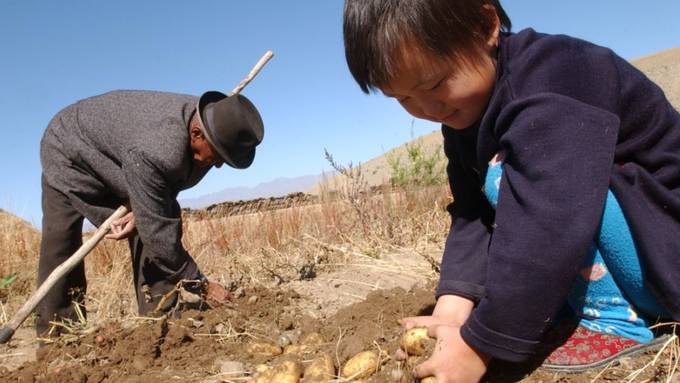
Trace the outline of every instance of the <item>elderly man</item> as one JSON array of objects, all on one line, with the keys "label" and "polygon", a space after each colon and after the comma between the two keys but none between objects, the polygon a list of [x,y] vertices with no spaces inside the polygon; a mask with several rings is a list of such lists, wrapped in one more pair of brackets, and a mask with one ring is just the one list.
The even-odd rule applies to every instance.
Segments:
[{"label": "elderly man", "polygon": [[[179,192],[197,184],[213,166],[218,168],[224,163],[235,168],[247,168],[253,161],[256,147],[263,139],[263,123],[255,106],[243,95],[228,96],[216,91],[205,92],[201,97],[150,91],[114,91],[77,102],[61,111],[51,120],[41,142],[43,230],[37,283],[42,283],[53,270],[81,246],[83,217],[98,226],[121,204],[127,204],[132,211],[114,224],[108,238],[128,239],[132,258],[134,281],[139,311],[143,315],[155,310],[161,298],[181,280],[201,280],[195,287],[209,299],[220,301],[229,296],[221,285],[207,280],[181,243],[182,232],[181,211],[176,199]],[[86,286],[84,267],[82,263],[54,286],[38,307],[36,329],[39,336],[45,335],[52,320],[75,319],[73,302],[83,302]]]}]

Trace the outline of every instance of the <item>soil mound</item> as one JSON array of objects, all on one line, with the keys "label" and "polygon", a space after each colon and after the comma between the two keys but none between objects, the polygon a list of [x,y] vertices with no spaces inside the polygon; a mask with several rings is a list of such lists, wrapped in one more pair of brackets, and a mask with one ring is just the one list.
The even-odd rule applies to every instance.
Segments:
[{"label": "soil mound", "polygon": [[[431,286],[425,288],[380,290],[370,293],[364,301],[345,307],[326,319],[316,319],[304,314],[298,309],[300,296],[295,291],[262,289],[248,291],[230,306],[208,311],[189,311],[174,319],[141,319],[131,324],[113,323],[69,341],[46,346],[38,352],[38,361],[25,364],[12,372],[0,366],[0,382],[165,382],[169,380],[209,383],[247,381],[261,371],[292,362],[303,369],[322,357],[332,361],[334,374],[340,374],[341,368],[350,358],[360,352],[369,351],[379,355],[379,370],[363,381],[377,383],[389,382],[412,383],[409,364],[399,363],[391,358],[397,349],[401,330],[396,321],[406,316],[430,314],[435,302]],[[536,364],[523,366],[493,363],[485,381],[500,382],[592,381],[599,379],[610,381],[626,381],[632,372],[637,373],[638,381],[654,381],[664,377],[674,364],[672,350],[658,356],[653,351],[641,356],[625,358],[617,365],[579,374],[561,374],[535,369]]]},{"label": "soil mound", "polygon": [[[296,309],[299,295],[291,291],[252,290],[234,301],[232,306],[206,311],[191,311],[183,313],[179,319],[143,319],[131,324],[113,323],[70,341],[51,344],[39,350],[38,360],[11,371],[0,369],[0,381],[51,382],[164,382],[170,379],[182,379],[186,381],[221,381],[223,365],[233,362],[241,363],[245,375],[253,373],[258,364],[274,364],[281,359],[295,359],[306,365],[314,356],[326,353],[332,356],[336,369],[350,357],[361,351],[382,349],[388,356],[397,349],[397,339],[401,331],[396,321],[404,316],[419,312],[428,313],[435,301],[431,289],[416,289],[409,291],[398,288],[389,291],[379,290],[370,294],[364,301],[342,309],[326,320],[321,321],[305,315]],[[255,343],[305,346],[282,355],[254,354],[248,346]],[[377,373],[372,381],[394,381]],[[304,339],[315,339],[311,343]]]}]

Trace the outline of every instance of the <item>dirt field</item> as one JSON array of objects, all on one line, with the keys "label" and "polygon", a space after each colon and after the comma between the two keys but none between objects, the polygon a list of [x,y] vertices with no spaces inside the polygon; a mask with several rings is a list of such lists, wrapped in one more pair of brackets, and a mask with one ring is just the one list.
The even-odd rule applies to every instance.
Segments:
[{"label": "dirt field", "polygon": [[[281,378],[256,379],[267,376],[264,365],[272,371],[288,362],[303,369],[324,358],[332,363],[333,372],[324,380],[313,380],[303,376],[302,382],[412,382],[411,366],[393,360],[401,330],[396,320],[408,316],[429,314],[434,304],[434,288],[449,216],[445,213],[446,193],[438,188],[423,192],[364,195],[365,200],[316,201],[296,196],[297,205],[288,201],[274,201],[271,207],[261,201],[237,204],[238,215],[230,205],[209,213],[193,213],[187,219],[185,243],[207,275],[229,287],[234,295],[232,304],[209,311],[186,311],[177,319],[136,318],[131,289],[129,264],[125,246],[104,241],[87,260],[88,285],[88,322],[69,324],[75,332],[38,350],[30,318],[8,344],[0,345],[0,382],[258,382],[280,382]],[[624,359],[620,364],[581,374],[556,374],[523,366],[493,363],[485,380],[495,382],[668,381],[678,383],[679,377],[668,378],[678,360],[678,340],[659,354],[652,353]],[[4,324],[31,292],[37,251],[37,232],[24,228],[19,220],[10,220],[16,230],[4,232],[2,247],[14,246],[13,258],[8,258],[1,271],[18,270],[18,280],[0,291],[0,322]],[[379,367],[361,381],[342,377],[342,366],[354,355],[367,350],[379,358]],[[270,351],[254,350],[256,343]]]},{"label": "dirt field", "polygon": [[[37,382],[234,382],[247,381],[260,364],[276,365],[285,360],[294,360],[306,366],[323,354],[330,355],[336,369],[352,356],[362,351],[372,351],[381,356],[381,367],[366,382],[411,382],[408,369],[390,358],[397,348],[400,331],[396,321],[407,315],[428,314],[434,303],[430,285],[406,290],[400,288],[373,291],[362,301],[345,307],[326,318],[311,315],[302,310],[306,298],[293,290],[283,289],[278,290],[260,289],[248,290],[229,307],[206,311],[186,311],[180,319],[166,320],[139,319],[134,323],[111,323],[69,344],[56,344],[39,350],[37,362],[27,363],[14,371],[1,370],[2,381]],[[548,382],[625,381],[630,374],[652,360],[654,354],[623,360],[621,367],[615,366],[580,375],[554,374],[538,370],[525,377],[523,369],[501,364],[493,365],[487,380],[501,382],[521,380],[527,382]],[[256,342],[265,342],[272,345],[281,344],[305,345],[306,350],[291,351],[291,346],[284,348],[288,352],[280,355],[254,355],[247,347]],[[647,368],[631,381],[663,381],[670,362],[669,356],[662,356],[654,367]]]},{"label": "dirt field", "polygon": [[[413,382],[409,367],[392,359],[401,333],[397,320],[406,316],[428,314],[435,303],[433,293],[436,276],[429,260],[438,260],[437,249],[432,249],[431,253],[418,255],[412,252],[390,253],[374,259],[356,252],[343,267],[317,274],[314,278],[292,281],[276,286],[240,286],[235,289],[233,304],[208,311],[186,311],[177,319],[160,319],[125,317],[123,321],[108,321],[38,350],[30,328],[23,328],[8,345],[0,345],[0,382],[203,382],[210,383],[251,381],[260,365],[276,366],[291,359],[304,367],[326,354],[333,361],[334,373],[339,375],[341,366],[351,357],[362,351],[371,351],[380,356],[380,368],[363,382]],[[669,350],[661,354],[654,366],[644,367],[656,356],[652,354],[625,359],[620,365],[576,375],[556,374],[520,366],[493,364],[486,380],[494,382],[548,382],[633,381],[666,381],[667,372],[678,359]],[[256,355],[249,348],[255,343],[286,346],[272,355]],[[327,381],[339,382],[356,381],[335,376]],[[630,376],[637,370],[642,370],[639,376]]]}]

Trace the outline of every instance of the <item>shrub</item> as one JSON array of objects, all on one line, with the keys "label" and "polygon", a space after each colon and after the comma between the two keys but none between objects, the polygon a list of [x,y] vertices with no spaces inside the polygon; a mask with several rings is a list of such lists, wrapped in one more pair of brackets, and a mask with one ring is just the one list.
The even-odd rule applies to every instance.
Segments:
[{"label": "shrub", "polygon": [[391,172],[390,181],[393,186],[402,187],[402,188],[415,186],[419,187],[440,185],[446,182],[445,167],[440,144],[433,150],[428,152],[421,139],[417,139],[405,144],[406,152],[406,157],[402,162],[402,156],[395,154],[386,156]]}]

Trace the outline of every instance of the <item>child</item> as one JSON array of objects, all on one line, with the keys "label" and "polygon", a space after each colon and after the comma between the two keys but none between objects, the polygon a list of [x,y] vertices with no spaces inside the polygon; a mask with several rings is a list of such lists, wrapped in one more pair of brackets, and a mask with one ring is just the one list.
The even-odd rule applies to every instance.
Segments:
[{"label": "child", "polygon": [[[364,93],[377,90],[397,100],[412,115],[441,123],[448,163],[447,172],[455,201],[448,207],[453,221],[445,248],[436,305],[432,316],[404,318],[404,327],[426,325],[439,344],[430,359],[415,369],[416,377],[435,376],[439,382],[480,380],[492,357],[517,363],[548,354],[544,367],[576,371],[591,368],[658,343],[647,326],[660,319],[680,320],[680,187],[680,116],[657,86],[613,52],[578,39],[541,34],[529,29],[510,34],[511,22],[497,0],[345,0],[344,35],[347,65]],[[571,317],[579,324],[555,345],[551,340],[572,323]]]}]

